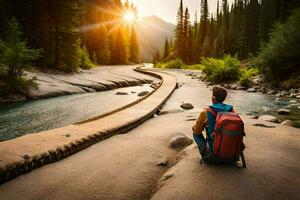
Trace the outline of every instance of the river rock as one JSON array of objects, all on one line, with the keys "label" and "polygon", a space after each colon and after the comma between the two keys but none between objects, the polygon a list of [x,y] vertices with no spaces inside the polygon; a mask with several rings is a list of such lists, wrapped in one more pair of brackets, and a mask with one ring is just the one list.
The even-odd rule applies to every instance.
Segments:
[{"label": "river rock", "polygon": [[178,133],[173,133],[169,138],[169,144],[170,148],[177,149],[182,149],[188,146],[193,143],[193,140],[189,138],[185,135],[183,133],[177,132]]},{"label": "river rock", "polygon": [[254,93],[258,91],[254,88],[250,88],[246,91],[249,92]]},{"label": "river rock", "polygon": [[148,91],[145,91],[141,92],[137,95],[140,97],[142,97],[148,95],[150,93]]},{"label": "river rock", "polygon": [[283,126],[295,127],[293,126],[295,125],[293,121],[289,120],[286,120],[280,124]]},{"label": "river rock", "polygon": [[292,113],[291,112],[291,110],[282,108],[283,109],[279,109],[277,112],[277,114],[283,115],[288,114]]},{"label": "river rock", "polygon": [[229,86],[230,89],[235,90],[238,88],[238,85],[235,83],[231,84]]},{"label": "river rock", "polygon": [[290,104],[291,107],[299,107],[300,105],[299,103],[295,103],[297,104]]},{"label": "river rock", "polygon": [[299,103],[295,100],[291,100],[290,99],[289,104],[296,104]]},{"label": "river rock", "polygon": [[119,92],[121,91],[117,92],[116,91],[116,95],[128,95],[128,93],[126,92]]},{"label": "river rock", "polygon": [[194,108],[195,107],[191,104],[189,103],[183,103],[180,107],[186,110],[190,110]]},{"label": "river rock", "polygon": [[296,98],[299,99],[300,99],[300,95],[297,95]]},{"label": "river rock", "polygon": [[235,89],[238,90],[246,90],[247,88],[243,86],[239,86]]},{"label": "river rock", "polygon": [[269,95],[275,95],[276,93],[276,91],[275,90],[271,90],[266,93]]},{"label": "river rock", "polygon": [[276,117],[268,115],[264,115],[260,117],[259,116],[258,120],[270,122],[275,123],[279,123],[279,119],[276,118]]}]

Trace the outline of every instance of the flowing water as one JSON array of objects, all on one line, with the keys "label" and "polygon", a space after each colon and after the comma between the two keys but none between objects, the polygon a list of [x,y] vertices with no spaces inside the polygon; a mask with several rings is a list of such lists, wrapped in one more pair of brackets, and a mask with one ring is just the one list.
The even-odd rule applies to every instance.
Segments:
[{"label": "flowing water", "polygon": [[[260,93],[249,93],[245,91],[233,90],[228,90],[228,96],[225,103],[233,105],[235,110],[241,114],[249,114],[259,116],[266,114],[274,116],[278,118],[282,121],[288,119],[293,120],[296,127],[300,128],[300,100],[295,100],[299,103],[294,104],[288,103],[293,99],[287,99],[281,98],[279,99],[275,97]],[[176,76],[180,88],[174,93],[165,106],[163,110],[171,110],[178,109],[183,102],[187,103],[191,103],[195,108],[189,112],[199,111],[204,108],[209,106],[211,103],[211,91],[212,87],[208,87],[202,82],[187,75],[191,72],[184,70],[167,70]],[[287,108],[292,110],[291,114],[287,115],[279,115],[275,112],[282,108]],[[193,99],[192,101],[189,99]]]},{"label": "flowing water", "polygon": [[[74,95],[58,97],[46,99],[24,102],[0,105],[0,141],[12,139],[26,134],[38,132],[55,128],[61,127],[83,121],[103,114],[128,104],[140,98],[137,94],[143,91],[151,91],[153,90],[147,83],[146,85],[140,86],[130,87],[96,93],[89,93]],[[130,95],[116,95],[117,91],[126,92]],[[133,90],[136,93],[132,93]]]},{"label": "flowing water", "polygon": [[[83,94],[59,97],[33,101],[1,105],[0,108],[0,141],[12,139],[27,134],[60,127],[72,124],[98,116],[130,103],[138,99],[137,93],[143,91],[151,91],[150,85],[142,85],[144,86],[130,87],[104,92]],[[288,107],[290,99],[281,99],[279,100],[274,97],[259,93],[248,93],[244,91],[238,91],[230,90],[226,102],[232,104],[237,111],[242,114],[251,114],[255,115],[270,114],[283,120],[290,119],[296,123],[296,127],[300,127],[300,105],[297,105],[292,108],[292,114],[288,115],[277,115],[276,111],[281,108]],[[193,102],[188,102],[193,104],[195,108],[193,112],[198,111],[204,107],[208,107],[211,102],[211,90],[203,83],[190,77],[186,76],[186,72],[182,71],[172,71],[176,76],[181,87],[175,92],[165,106],[163,110],[174,109],[180,109],[180,104],[189,100],[192,95]],[[129,93],[129,95],[114,95],[119,91],[124,91]],[[136,93],[130,93],[134,90]]]}]

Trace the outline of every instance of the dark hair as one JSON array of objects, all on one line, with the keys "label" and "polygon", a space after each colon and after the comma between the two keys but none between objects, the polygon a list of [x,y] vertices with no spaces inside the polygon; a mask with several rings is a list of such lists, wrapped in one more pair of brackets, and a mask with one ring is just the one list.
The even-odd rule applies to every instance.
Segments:
[{"label": "dark hair", "polygon": [[213,96],[214,96],[216,101],[220,103],[223,103],[227,96],[227,92],[224,88],[220,87],[214,87],[213,90]]}]

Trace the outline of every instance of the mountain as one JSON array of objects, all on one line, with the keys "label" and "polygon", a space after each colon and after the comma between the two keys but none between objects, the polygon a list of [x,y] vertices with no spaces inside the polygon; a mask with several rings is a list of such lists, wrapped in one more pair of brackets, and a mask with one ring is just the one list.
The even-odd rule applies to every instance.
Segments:
[{"label": "mountain", "polygon": [[137,31],[139,39],[141,57],[143,62],[152,62],[152,58],[154,53],[156,49],[163,51],[165,41],[166,37],[168,37],[169,41],[172,36],[174,42],[174,35],[175,25],[167,22],[156,16],[149,16],[151,17],[146,17],[140,18],[137,22]]}]

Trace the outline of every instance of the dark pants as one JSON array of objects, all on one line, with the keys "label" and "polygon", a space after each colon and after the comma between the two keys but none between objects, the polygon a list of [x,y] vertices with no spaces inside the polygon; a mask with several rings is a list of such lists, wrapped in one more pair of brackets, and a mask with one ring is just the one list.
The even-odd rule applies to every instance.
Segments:
[{"label": "dark pants", "polygon": [[199,152],[201,155],[203,157],[210,153],[210,151],[207,144],[208,143],[206,139],[205,139],[203,135],[197,135],[193,134],[194,139],[196,143],[198,146]]}]

